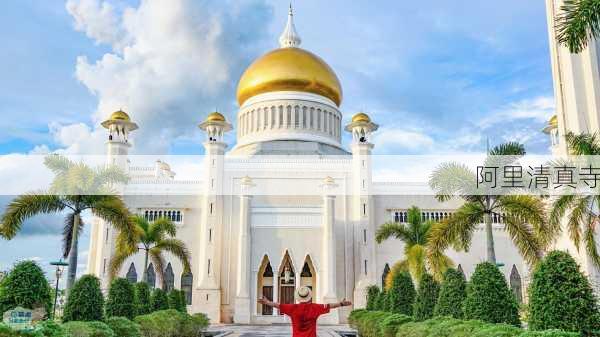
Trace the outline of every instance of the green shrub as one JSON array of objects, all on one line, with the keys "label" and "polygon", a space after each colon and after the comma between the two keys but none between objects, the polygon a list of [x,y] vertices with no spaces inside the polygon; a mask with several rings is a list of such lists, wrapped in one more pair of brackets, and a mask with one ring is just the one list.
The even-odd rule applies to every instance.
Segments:
[{"label": "green shrub", "polygon": [[17,337],[18,335],[19,334],[15,331],[14,331],[4,323],[0,322],[0,337]]},{"label": "green shrub", "polygon": [[376,309],[376,305],[377,297],[379,296],[380,290],[378,286],[372,285],[367,288],[367,300],[366,309],[369,310],[374,310]]},{"label": "green shrub", "polygon": [[411,317],[401,314],[390,314],[382,318],[378,323],[378,328],[379,332],[378,336],[383,337],[395,337],[398,327],[413,320]]},{"label": "green shrub", "polygon": [[132,320],[136,315],[136,311],[135,290],[133,284],[123,278],[116,278],[111,283],[106,303],[106,313],[107,317],[125,317]]},{"label": "green shrub", "polygon": [[68,335],[71,337],[119,337],[121,336],[116,336],[109,326],[102,322],[96,321],[91,321],[87,322],[83,321],[71,321],[62,325]]},{"label": "green shrub", "polygon": [[136,315],[144,315],[152,312],[151,294],[149,285],[145,282],[137,282],[134,287],[135,289]]},{"label": "green shrub", "polygon": [[518,336],[521,337],[581,337],[580,333],[576,332],[567,332],[562,330],[552,329],[553,330],[535,331],[527,331],[520,335]]},{"label": "green shrub", "polygon": [[456,319],[449,317],[440,319],[435,325],[430,327],[428,337],[446,337],[450,336],[450,332],[452,328],[459,325],[464,323],[464,321]]},{"label": "green shrub", "polygon": [[546,256],[537,266],[532,275],[532,281],[529,291],[529,325],[531,330],[557,329],[582,332],[587,335],[591,331],[600,330],[600,322],[597,305],[588,279],[580,272],[579,267],[573,258],[565,252],[553,251]]},{"label": "green shrub", "polygon": [[466,281],[463,273],[455,269],[448,269],[444,274],[444,278],[440,288],[438,300],[434,310],[434,316],[447,316],[462,319],[464,316],[462,308],[466,295]]},{"label": "green shrub", "polygon": [[422,321],[433,317],[433,312],[437,301],[439,290],[439,284],[428,274],[424,274],[422,278],[418,289],[413,308],[413,316],[416,321]]},{"label": "green shrub", "polygon": [[397,330],[397,336],[406,337],[425,337],[429,336],[431,332],[436,326],[445,321],[445,318],[438,318],[420,322],[410,322],[400,326]]},{"label": "green shrub", "polygon": [[152,311],[158,311],[165,310],[169,309],[169,304],[167,294],[162,289],[158,288],[157,288],[153,291],[152,295],[151,300]]},{"label": "green shrub", "polygon": [[176,290],[177,289],[172,289],[168,294],[168,299],[169,309],[174,309],[181,312],[187,312],[186,304],[185,300],[185,296],[182,291]]},{"label": "green shrub", "polygon": [[33,261],[23,261],[14,265],[10,272],[0,282],[0,315],[6,311],[13,309],[18,306],[30,309],[41,307],[45,309],[46,313],[50,313],[52,304],[51,289],[42,269]]},{"label": "green shrub", "polygon": [[496,265],[488,262],[478,264],[467,286],[467,295],[464,304],[464,313],[466,318],[472,319],[476,319],[491,323],[506,323],[519,326],[520,322],[518,314],[518,306],[513,294],[508,287],[505,278]]},{"label": "green shrub", "polygon": [[522,334],[523,330],[513,325],[503,324],[487,324],[470,336],[475,337],[516,337]]},{"label": "green shrub", "polygon": [[356,325],[363,315],[364,315],[370,311],[366,309],[358,309],[351,311],[351,312],[348,317],[348,321],[349,323],[352,327],[356,328]]},{"label": "green shrub", "polygon": [[186,314],[180,330],[181,336],[191,337],[195,337],[200,336],[202,332],[207,328],[209,324],[209,320],[206,315],[201,313],[196,313],[198,314],[190,315]]},{"label": "green shrub", "polygon": [[112,329],[117,337],[141,337],[140,329],[138,324],[124,317],[111,317],[106,320],[106,324]]},{"label": "green shrub", "polygon": [[393,276],[391,288],[387,292],[387,299],[388,303],[387,308],[390,312],[408,315],[412,315],[413,311],[413,305],[415,297],[415,289],[410,274],[407,272],[400,272]]},{"label": "green shrub", "polygon": [[207,317],[202,314],[197,314],[192,316],[173,309],[158,311],[149,314],[136,317],[135,322],[139,324],[142,337],[197,337],[201,331],[207,327],[209,322]]},{"label": "green shrub", "polygon": [[379,327],[378,323],[386,317],[392,315],[391,313],[380,311],[368,311],[357,311],[350,319],[352,327],[356,329],[361,337],[380,337],[379,332]]},{"label": "green shrub", "polygon": [[98,278],[92,275],[84,275],[74,284],[69,293],[63,314],[63,322],[74,321],[99,321],[103,320],[104,305],[104,301],[100,286],[100,282]]},{"label": "green shrub", "polygon": [[387,295],[385,290],[378,293],[374,301],[374,311],[385,311],[386,307],[386,301]]},{"label": "green shrub", "polygon": [[38,333],[42,336],[47,337],[66,337],[68,336],[64,328],[60,324],[53,320],[49,320],[38,323],[35,328]]}]

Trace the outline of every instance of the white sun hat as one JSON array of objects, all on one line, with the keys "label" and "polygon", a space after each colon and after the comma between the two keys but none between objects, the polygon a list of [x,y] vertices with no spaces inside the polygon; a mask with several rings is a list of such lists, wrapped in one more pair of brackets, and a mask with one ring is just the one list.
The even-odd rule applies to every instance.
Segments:
[{"label": "white sun hat", "polygon": [[310,288],[306,286],[300,286],[296,291],[296,298],[298,302],[303,303],[310,302],[312,298],[312,292]]}]

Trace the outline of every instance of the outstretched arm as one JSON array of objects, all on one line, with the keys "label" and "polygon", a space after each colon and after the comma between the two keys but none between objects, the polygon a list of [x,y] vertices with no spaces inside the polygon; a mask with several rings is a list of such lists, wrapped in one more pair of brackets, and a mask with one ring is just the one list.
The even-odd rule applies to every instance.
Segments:
[{"label": "outstretched arm", "polygon": [[347,299],[342,299],[342,301],[337,303],[331,303],[329,304],[329,308],[332,309],[345,306],[349,306],[353,304],[351,302],[346,300]]},{"label": "outstretched arm", "polygon": [[276,303],[268,300],[263,297],[259,299],[258,298],[258,303],[272,307],[278,308],[280,307],[279,303]]}]

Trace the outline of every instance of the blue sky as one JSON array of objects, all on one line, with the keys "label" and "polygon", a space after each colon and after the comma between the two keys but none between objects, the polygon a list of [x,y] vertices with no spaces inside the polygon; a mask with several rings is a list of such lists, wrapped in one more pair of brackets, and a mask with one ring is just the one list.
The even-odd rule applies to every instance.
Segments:
[{"label": "blue sky", "polygon": [[[236,113],[235,90],[239,77],[252,60],[277,45],[277,39],[285,23],[288,3],[280,0],[214,1],[171,0],[167,1],[79,0],[58,1],[15,0],[4,3],[0,34],[4,47],[0,55],[0,154],[43,152],[58,150],[68,153],[102,153],[104,133],[97,123],[117,108],[124,108],[141,127],[134,136],[134,152],[140,154],[202,154],[201,134],[196,125],[216,106],[232,121]],[[513,140],[524,142],[530,153],[548,153],[549,141],[540,131],[553,111],[553,93],[544,2],[513,0],[498,2],[469,0],[377,1],[331,1],[303,0],[294,2],[296,27],[303,40],[302,47],[315,52],[328,62],[337,73],[344,89],[344,99],[341,109],[346,120],[359,110],[366,110],[381,127],[375,139],[375,152],[381,154],[425,154],[482,151],[488,138],[492,144]],[[61,226],[61,217],[48,217],[28,222],[26,232],[12,242],[0,241],[0,270],[5,269],[20,257],[39,257],[45,263],[58,255],[60,242],[54,234]],[[84,257],[87,244],[85,235],[81,249]]]}]

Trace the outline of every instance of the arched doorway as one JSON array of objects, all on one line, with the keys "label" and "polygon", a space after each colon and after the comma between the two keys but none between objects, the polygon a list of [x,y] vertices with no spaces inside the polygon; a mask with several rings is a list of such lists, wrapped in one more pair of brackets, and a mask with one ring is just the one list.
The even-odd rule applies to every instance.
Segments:
[{"label": "arched doorway", "polygon": [[278,285],[279,303],[284,304],[292,304],[295,302],[294,295],[295,290],[296,274],[292,262],[287,251],[280,266],[279,273],[279,283]]},{"label": "arched doorway", "polygon": [[[257,287],[257,297],[259,298],[263,297],[269,300],[273,300],[274,273],[268,257],[265,255],[263,259],[259,268],[257,278],[258,282]],[[258,304],[257,312],[263,315],[273,315],[273,308],[268,306],[263,306],[262,304]]]},{"label": "arched doorway", "polygon": [[521,277],[517,269],[516,265],[513,265],[510,276],[510,285],[518,304],[521,304],[523,300],[522,288],[522,284]]},{"label": "arched doorway", "polygon": [[312,290],[313,294],[313,302],[316,295],[316,274],[312,260],[309,255],[307,255],[300,274],[300,286],[308,286]]}]

